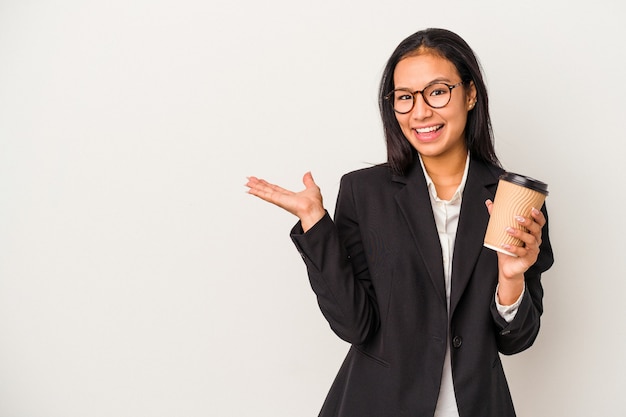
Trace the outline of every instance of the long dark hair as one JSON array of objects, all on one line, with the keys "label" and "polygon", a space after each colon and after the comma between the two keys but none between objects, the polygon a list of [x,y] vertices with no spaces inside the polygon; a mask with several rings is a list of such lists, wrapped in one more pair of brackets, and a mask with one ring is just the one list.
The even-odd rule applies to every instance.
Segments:
[{"label": "long dark hair", "polygon": [[381,81],[379,91],[379,104],[387,148],[387,161],[394,173],[403,175],[416,160],[417,152],[404,136],[398,123],[391,102],[384,97],[395,88],[393,78],[396,66],[401,59],[425,51],[431,51],[448,60],[455,66],[463,82],[467,85],[473,80],[477,93],[477,101],[475,107],[468,114],[465,132],[466,144],[471,156],[480,160],[500,166],[493,144],[493,135],[488,106],[488,97],[479,62],[471,47],[459,35],[444,29],[430,28],[418,32],[408,37],[399,44],[387,62]]}]

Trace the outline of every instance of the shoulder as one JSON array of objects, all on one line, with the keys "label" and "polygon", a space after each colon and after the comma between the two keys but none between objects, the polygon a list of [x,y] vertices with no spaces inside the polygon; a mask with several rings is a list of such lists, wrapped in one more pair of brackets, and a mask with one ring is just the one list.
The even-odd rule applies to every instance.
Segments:
[{"label": "shoulder", "polygon": [[507,171],[503,168],[490,163],[485,163],[485,164],[490,172],[493,176],[499,179],[500,176],[506,172]]},{"label": "shoulder", "polygon": [[394,180],[394,176],[390,167],[385,164],[382,164],[360,169],[344,174],[341,178],[339,190],[339,198],[345,197],[349,195],[357,200],[362,201],[362,199],[369,200],[373,198],[384,198],[386,195],[395,193],[398,187]]},{"label": "shoulder", "polygon": [[475,158],[471,158],[470,167],[470,177],[477,177],[482,179],[480,180],[486,184],[497,183],[500,177],[505,171],[503,168],[494,164],[480,160]]},{"label": "shoulder", "polygon": [[386,183],[392,180],[393,174],[391,168],[386,164],[380,164],[360,169],[344,174],[341,179],[341,183],[344,184],[349,183],[353,185],[358,184]]}]

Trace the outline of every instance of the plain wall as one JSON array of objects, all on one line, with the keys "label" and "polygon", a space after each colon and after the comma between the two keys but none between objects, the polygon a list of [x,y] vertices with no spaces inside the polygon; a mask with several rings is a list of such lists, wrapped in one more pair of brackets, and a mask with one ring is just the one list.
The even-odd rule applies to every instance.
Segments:
[{"label": "plain wall", "polygon": [[626,7],[622,1],[390,1],[117,0],[0,0],[0,417],[316,416],[348,347],[332,333],[318,309],[303,264],[287,235],[296,218],[245,193],[246,175],[257,175],[292,189],[300,189],[302,173],[311,170],[322,189],[328,209],[332,212],[341,174],[386,159],[377,106],[377,85],[386,60],[400,40],[425,27],[447,27],[468,40],[482,61],[489,90],[497,150],[506,168],[546,181],[552,191],[547,199],[556,264],[544,277],[545,309],[540,336],[532,349],[503,361],[520,417],[626,416],[626,335],[623,309],[626,278],[623,209],[626,172],[624,51]]}]

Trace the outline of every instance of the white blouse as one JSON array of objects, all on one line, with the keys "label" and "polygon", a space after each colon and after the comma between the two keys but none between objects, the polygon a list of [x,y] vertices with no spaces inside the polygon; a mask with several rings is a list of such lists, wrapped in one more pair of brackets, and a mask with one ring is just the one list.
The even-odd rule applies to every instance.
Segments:
[{"label": "white blouse", "polygon": [[[434,183],[427,173],[420,155],[420,161],[426,180],[436,225],[441,245],[444,269],[444,273],[447,303],[449,312],[450,302],[452,267],[453,252],[461,205],[462,195],[466,182],[469,169],[470,157],[468,153],[461,183],[450,200],[443,200],[438,197]],[[434,417],[459,417],[453,383],[450,353],[450,344],[448,340],[440,391]],[[512,321],[515,316],[523,295],[511,306],[503,306],[499,304],[496,287],[495,300],[500,315],[508,322]]]}]

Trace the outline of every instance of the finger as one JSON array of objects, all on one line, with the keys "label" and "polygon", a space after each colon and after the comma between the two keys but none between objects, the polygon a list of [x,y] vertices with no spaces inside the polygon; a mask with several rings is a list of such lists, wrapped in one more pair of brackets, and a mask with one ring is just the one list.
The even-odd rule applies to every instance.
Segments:
[{"label": "finger", "polygon": [[274,203],[276,199],[276,193],[275,193],[264,186],[258,184],[249,188],[248,193],[255,196],[260,198],[266,201]]},{"label": "finger", "polygon": [[266,194],[277,193],[289,195],[295,194],[293,192],[285,189],[277,185],[270,183],[265,180],[254,177],[248,177],[248,183],[245,185],[261,193],[268,193]]},{"label": "finger", "polygon": [[258,182],[260,180],[256,177],[252,176],[248,176],[247,179],[246,186],[249,187],[254,184]]},{"label": "finger", "polygon": [[520,225],[524,227],[529,234],[533,236],[539,246],[541,244],[542,226],[532,218],[529,218],[521,216],[516,216],[515,219]]},{"label": "finger", "polygon": [[268,183],[264,180],[260,179],[256,177],[250,176],[249,178],[248,176],[248,181],[245,185],[250,188],[261,189],[259,188],[264,188]]},{"label": "finger", "polygon": [[283,208],[287,209],[288,201],[286,199],[294,193],[276,185],[255,177],[250,177],[247,185],[249,188],[248,193],[268,202]]},{"label": "finger", "polygon": [[509,235],[521,240],[524,244],[523,248],[533,251],[539,251],[540,241],[540,235],[539,238],[532,233],[510,227],[507,227],[506,231]]},{"label": "finger", "polygon": [[542,228],[546,223],[546,219],[543,213],[539,210],[533,207],[531,211],[531,215],[535,222],[537,222]]},{"label": "finger", "polygon": [[307,189],[315,187],[317,187],[317,184],[316,184],[310,171],[306,173],[305,173],[303,177],[303,183]]},{"label": "finger", "polygon": [[260,180],[260,183],[264,190],[268,192],[271,192],[283,194],[290,195],[294,194],[294,192],[285,189],[277,185],[268,182],[264,180]]},{"label": "finger", "polygon": [[[524,257],[527,253],[528,251],[526,247],[507,244],[502,244],[502,248],[511,253],[520,258]],[[498,253],[498,256],[502,255],[504,257],[509,256],[509,255],[501,253]]]},{"label": "finger", "polygon": [[491,215],[493,207],[493,203],[492,200],[488,199],[485,202],[485,204],[488,210],[488,213]]},{"label": "finger", "polygon": [[526,248],[533,249],[538,249],[540,243],[537,236],[534,234],[520,230],[516,230],[516,237],[522,241],[524,242]]},{"label": "finger", "polygon": [[250,193],[265,200],[282,206],[282,201],[284,201],[284,198],[293,194],[291,192],[284,190],[279,187],[269,185],[271,186],[263,186],[252,188],[250,189]]}]

